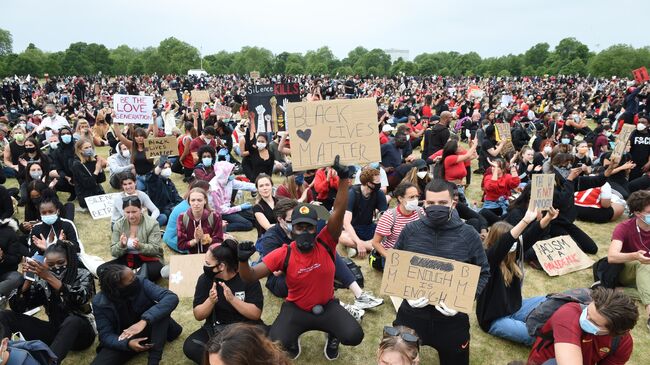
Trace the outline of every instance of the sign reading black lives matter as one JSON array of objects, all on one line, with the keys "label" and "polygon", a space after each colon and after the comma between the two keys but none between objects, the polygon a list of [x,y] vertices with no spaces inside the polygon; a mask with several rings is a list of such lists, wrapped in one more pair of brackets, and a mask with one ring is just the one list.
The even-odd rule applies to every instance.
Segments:
[{"label": "sign reading black lives matter", "polygon": [[400,297],[406,299],[415,299],[427,297],[430,304],[434,305],[442,301],[449,307],[463,313],[471,313],[480,274],[480,267],[475,265],[423,254],[391,249],[388,253],[382,279],[380,294]]},{"label": "sign reading black lives matter", "polygon": [[289,103],[287,113],[287,129],[291,136],[292,165],[294,171],[303,171],[331,165],[337,155],[339,155],[341,163],[349,165],[356,164],[364,165],[381,160],[377,123],[377,107],[374,98],[348,99],[294,103]]},{"label": "sign reading black lives matter", "polygon": [[255,85],[248,86],[246,90],[246,96],[250,121],[255,124],[257,133],[285,131],[286,109],[289,102],[300,102],[300,85],[297,83],[276,83],[278,84]]}]

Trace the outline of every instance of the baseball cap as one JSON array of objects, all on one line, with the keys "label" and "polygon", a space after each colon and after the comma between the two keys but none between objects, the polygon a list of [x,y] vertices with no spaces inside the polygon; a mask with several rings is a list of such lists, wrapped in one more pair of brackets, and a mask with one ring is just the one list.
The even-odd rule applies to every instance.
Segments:
[{"label": "baseball cap", "polygon": [[33,115],[38,116],[43,115],[43,113],[41,111],[37,110],[33,112]]},{"label": "baseball cap", "polygon": [[382,128],[382,132],[391,132],[395,130],[395,128],[393,126],[389,124],[385,124]]},{"label": "baseball cap", "polygon": [[304,204],[296,206],[292,213],[292,225],[294,226],[300,223],[307,223],[316,226],[318,222],[318,216],[316,210],[307,205],[308,204]]}]

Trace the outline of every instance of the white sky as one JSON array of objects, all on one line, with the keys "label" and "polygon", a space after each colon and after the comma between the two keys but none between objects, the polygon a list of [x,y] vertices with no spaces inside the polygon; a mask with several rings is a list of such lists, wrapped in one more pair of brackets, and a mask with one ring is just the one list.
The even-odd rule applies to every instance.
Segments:
[{"label": "white sky", "polygon": [[420,53],[442,51],[477,52],[483,57],[522,53],[538,42],[547,42],[553,47],[564,37],[574,37],[597,51],[619,42],[639,47],[648,45],[645,17],[650,11],[650,0],[547,0],[542,2],[519,0],[436,0],[423,1],[407,0],[327,0],[318,2],[306,0],[238,0],[234,1],[206,0],[120,0],[20,1],[4,0],[0,6],[2,17],[0,27],[12,32],[14,52],[22,52],[30,42],[46,52],[64,50],[73,42],[101,43],[112,49],[122,44],[138,48],[157,45],[163,39],[172,36],[189,43],[202,50],[203,56],[223,50],[235,51],[246,45],[264,47],[276,54],[283,51],[304,52],[328,45],[340,60],[356,46],[385,49],[392,48],[409,50],[411,59]]}]

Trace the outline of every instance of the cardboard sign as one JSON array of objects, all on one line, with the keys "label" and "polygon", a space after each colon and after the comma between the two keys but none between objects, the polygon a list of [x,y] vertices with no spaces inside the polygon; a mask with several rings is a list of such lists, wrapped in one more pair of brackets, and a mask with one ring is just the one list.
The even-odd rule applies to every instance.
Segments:
[{"label": "cardboard sign", "polygon": [[629,140],[631,133],[636,129],[635,125],[627,124],[623,124],[621,131],[618,136],[615,143],[614,149],[612,152],[611,157],[616,157],[614,156],[620,157],[625,151],[626,146]]},{"label": "cardboard sign", "polygon": [[255,80],[260,78],[260,75],[259,71],[251,71],[250,74],[250,78],[254,79]]},{"label": "cardboard sign", "polygon": [[168,136],[166,137],[162,137],[154,138],[150,137],[145,140],[145,154],[146,158],[151,159],[162,156],[175,156],[179,154],[177,141],[175,136]]},{"label": "cardboard sign", "polygon": [[231,108],[221,105],[215,105],[214,107],[214,111],[217,116],[218,117],[229,118],[231,115]]},{"label": "cardboard sign", "polygon": [[249,85],[246,89],[246,98],[248,102],[248,119],[253,121],[258,133],[274,132],[286,130],[285,119],[286,121],[286,110],[288,103],[301,101],[300,94],[300,85],[297,83],[277,83],[279,84]]},{"label": "cardboard sign", "polygon": [[191,93],[191,98],[192,102],[201,103],[205,103],[210,102],[210,96],[208,91],[206,90],[192,90]]},{"label": "cardboard sign", "polygon": [[117,94],[113,96],[114,110],[115,114],[113,118],[114,122],[121,123],[144,124],[151,124],[153,121],[152,115],[153,105],[153,96],[123,95]]},{"label": "cardboard sign", "polygon": [[591,267],[594,263],[577,245],[569,235],[565,235],[552,238],[547,240],[539,241],[532,246],[540,263],[549,276],[558,276]]},{"label": "cardboard sign", "polygon": [[415,299],[428,296],[430,304],[435,305],[442,300],[448,307],[464,313],[471,313],[480,274],[480,267],[475,265],[437,257],[405,251],[390,249],[388,253],[383,274],[380,294],[399,297],[405,299]]},{"label": "cardboard sign", "polygon": [[110,194],[96,195],[94,196],[86,197],[85,200],[88,209],[93,219],[109,218],[112,214],[114,195],[119,193],[112,193]]},{"label": "cardboard sign", "polygon": [[294,171],[304,171],[331,165],[338,154],[342,164],[351,165],[355,164],[364,165],[381,160],[377,123],[377,105],[373,98],[347,100],[343,99],[311,102],[289,103],[287,113],[287,130],[291,133],[292,163]]},{"label": "cardboard sign", "polygon": [[170,102],[170,103],[178,100],[177,92],[174,90],[166,90],[163,95],[166,100],[166,101]]},{"label": "cardboard sign", "polygon": [[205,263],[205,254],[189,254],[185,255],[170,255],[169,289],[180,297],[194,297],[195,288],[198,278],[203,272],[203,266]]},{"label": "cardboard sign", "polygon": [[536,208],[540,211],[549,210],[553,203],[553,198],[555,179],[555,174],[533,174],[531,177],[531,195],[529,203],[529,210],[533,210]]},{"label": "cardboard sign", "polygon": [[505,140],[506,142],[502,151],[502,155],[508,154],[507,153],[512,150],[515,150],[514,146],[511,141],[512,141],[511,130],[509,123],[496,123],[494,124],[496,131],[496,138],[498,142]]},{"label": "cardboard sign", "polygon": [[643,66],[639,68],[632,71],[632,72],[637,83],[642,83],[646,81],[650,81],[650,76],[649,78],[648,72],[645,66]]}]

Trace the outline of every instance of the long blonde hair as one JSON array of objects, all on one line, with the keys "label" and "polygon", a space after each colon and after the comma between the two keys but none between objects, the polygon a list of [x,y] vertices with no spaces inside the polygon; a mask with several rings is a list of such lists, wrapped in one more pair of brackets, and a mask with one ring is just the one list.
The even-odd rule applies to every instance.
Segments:
[{"label": "long blonde hair", "polygon": [[[517,251],[513,252],[509,252],[500,264],[500,268],[506,287],[509,287],[516,275],[519,279],[523,278],[523,273],[517,262]],[[514,227],[510,224],[504,221],[500,221],[495,223],[491,226],[488,234],[484,242],[485,248],[488,249],[498,241],[500,237],[509,232]]]},{"label": "long blonde hair", "polygon": [[[420,180],[417,175],[418,171],[418,167],[414,167],[409,170],[401,181],[400,183],[406,183],[404,182],[410,183],[414,185],[418,191],[418,194],[422,195],[422,189],[421,191],[419,180]],[[428,184],[431,180],[431,179],[428,173],[423,180],[424,180],[425,184],[424,185]]]}]

